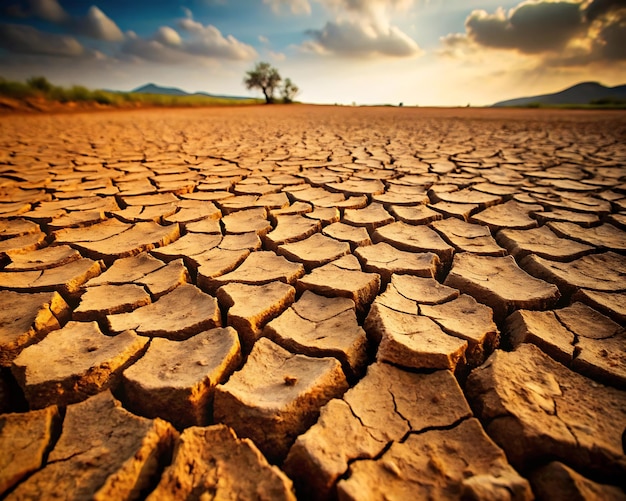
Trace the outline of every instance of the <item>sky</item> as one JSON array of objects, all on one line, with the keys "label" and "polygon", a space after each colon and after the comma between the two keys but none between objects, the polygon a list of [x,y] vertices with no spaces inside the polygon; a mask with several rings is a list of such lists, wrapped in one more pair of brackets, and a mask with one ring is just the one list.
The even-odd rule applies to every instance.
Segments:
[{"label": "sky", "polygon": [[127,91],[150,82],[194,92],[261,97],[261,93],[243,86],[244,75],[259,61],[269,62],[299,87],[298,101],[323,104],[397,104],[427,106],[488,105],[504,99],[554,92],[584,81],[595,81],[612,86],[626,83],[626,0],[193,0],[0,0],[0,76],[17,81],[41,75],[58,85],[74,85]]}]

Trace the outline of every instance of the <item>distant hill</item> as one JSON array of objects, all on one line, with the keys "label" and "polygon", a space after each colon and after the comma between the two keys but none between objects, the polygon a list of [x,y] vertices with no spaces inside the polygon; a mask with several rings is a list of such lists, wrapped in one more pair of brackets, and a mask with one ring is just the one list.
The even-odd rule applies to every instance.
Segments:
[{"label": "distant hill", "polygon": [[148,83],[129,92],[136,93],[151,94],[168,95],[172,95],[183,96],[190,94],[178,88],[168,87],[161,87],[156,85],[152,83]]},{"label": "distant hill", "polygon": [[237,96],[223,95],[219,95],[203,92],[189,93],[181,89],[173,87],[162,87],[152,83],[148,83],[129,92],[133,93],[152,94],[163,95],[186,96],[205,96],[218,98],[235,99],[252,99],[249,97]]},{"label": "distant hill", "polygon": [[594,101],[602,99],[609,99],[626,100],[626,85],[622,85],[614,87],[607,87],[597,82],[583,82],[556,93],[527,97],[518,98],[499,102],[492,105],[493,107],[514,106],[526,106],[537,103],[547,105],[561,105],[565,104],[580,105],[588,104]]}]

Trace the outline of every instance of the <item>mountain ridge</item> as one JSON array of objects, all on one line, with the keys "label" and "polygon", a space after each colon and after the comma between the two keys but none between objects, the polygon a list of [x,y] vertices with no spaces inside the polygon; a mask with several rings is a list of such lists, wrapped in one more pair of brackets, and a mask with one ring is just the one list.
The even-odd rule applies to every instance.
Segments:
[{"label": "mountain ridge", "polygon": [[527,106],[532,104],[557,105],[585,105],[597,100],[612,98],[622,100],[626,100],[626,84],[619,85],[614,87],[608,87],[596,82],[588,81],[579,83],[558,92],[527,97],[523,97],[500,101],[490,106],[494,107],[517,106]]},{"label": "mountain ridge", "polygon": [[153,83],[148,83],[130,91],[130,93],[155,94],[161,95],[182,96],[204,96],[217,98],[238,99],[251,99],[250,97],[214,94],[203,92],[190,93],[176,87],[165,87],[157,85]]}]

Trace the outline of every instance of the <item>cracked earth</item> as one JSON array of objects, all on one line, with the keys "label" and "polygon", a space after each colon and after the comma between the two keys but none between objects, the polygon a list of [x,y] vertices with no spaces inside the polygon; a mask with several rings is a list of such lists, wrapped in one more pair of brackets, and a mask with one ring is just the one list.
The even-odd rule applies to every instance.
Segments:
[{"label": "cracked earth", "polygon": [[117,112],[0,117],[0,496],[9,499],[341,499],[586,499],[625,500],[626,469],[626,118],[623,113],[537,110],[452,110],[277,106],[228,109]]}]

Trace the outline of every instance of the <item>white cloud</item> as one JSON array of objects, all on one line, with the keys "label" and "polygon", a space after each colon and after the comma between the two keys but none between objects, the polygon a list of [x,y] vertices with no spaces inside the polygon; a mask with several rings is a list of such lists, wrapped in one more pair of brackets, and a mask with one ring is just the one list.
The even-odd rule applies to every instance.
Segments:
[{"label": "white cloud", "polygon": [[171,47],[155,39],[147,39],[139,37],[132,32],[127,32],[125,40],[121,48],[122,55],[132,58],[130,59],[144,60],[159,63],[165,63],[174,64],[183,62],[189,59],[187,55],[176,48]]},{"label": "white cloud", "polygon": [[71,21],[71,25],[75,33],[92,38],[109,41],[119,41],[123,39],[123,35],[117,24],[113,21],[101,10],[95,6],[91,6],[85,16],[75,18]]},{"label": "white cloud", "polygon": [[310,4],[308,0],[263,0],[263,3],[270,6],[272,8],[273,12],[277,14],[281,13],[283,7],[290,11],[291,13],[296,15],[303,14],[311,14],[311,8]]},{"label": "white cloud", "polygon": [[532,56],[540,67],[552,66],[583,66],[598,63],[614,64],[614,61],[626,59],[626,4],[621,0],[562,1],[548,0],[525,0],[507,12],[501,7],[491,14],[483,10],[475,10],[465,19],[466,32],[448,35],[442,38],[443,47],[442,54],[455,57],[465,57],[472,54],[480,57],[491,50],[511,51]]},{"label": "white cloud", "polygon": [[30,0],[26,2],[26,6],[19,4],[14,4],[10,5],[5,9],[8,15],[16,17],[29,17],[33,16],[52,23],[60,23],[68,19],[69,16],[56,0]]},{"label": "white cloud", "polygon": [[31,0],[30,5],[32,13],[36,16],[47,21],[58,23],[68,20],[69,16],[56,0]]},{"label": "white cloud", "polygon": [[154,36],[154,40],[155,40],[167,46],[178,47],[182,45],[182,40],[179,34],[172,28],[167,26],[163,26],[159,28]]},{"label": "white cloud", "polygon": [[30,26],[4,23],[0,25],[0,47],[14,53],[47,55],[51,56],[74,57],[85,54],[85,49],[76,39],[70,36],[47,33],[38,30]]},{"label": "white cloud", "polygon": [[279,62],[285,61],[287,57],[284,53],[269,51],[268,55],[270,59]]},{"label": "white cloud", "polygon": [[554,2],[545,0],[538,2],[524,2],[506,14],[503,9],[498,9],[494,14],[490,14],[483,10],[473,11],[465,22],[468,36],[481,45],[497,48],[513,48],[525,53],[536,53],[548,50],[558,50],[563,48],[569,40],[578,34],[584,29],[582,12],[579,4],[564,1]]},{"label": "white cloud", "polygon": [[261,42],[263,44],[269,44],[269,39],[266,37],[262,35],[259,35],[258,38],[259,42]]},{"label": "white cloud", "polygon": [[416,42],[398,28],[394,26],[381,27],[373,24],[351,21],[343,21],[339,22],[329,22],[320,30],[310,30],[306,33],[313,39],[305,42],[301,48],[319,54],[333,54],[352,57],[371,57],[380,56],[407,57],[420,55],[422,52]]},{"label": "white cloud", "polygon": [[60,26],[64,28],[72,34],[108,41],[119,41],[123,39],[123,35],[116,23],[112,20],[100,9],[96,6],[92,5],[84,16],[72,16],[68,14],[58,2],[57,0],[28,0],[26,9],[17,4],[9,7],[8,12],[12,15],[19,17],[29,17],[33,16],[43,20]]},{"label": "white cloud", "polygon": [[257,52],[253,47],[238,40],[231,35],[223,36],[219,29],[212,25],[204,25],[191,19],[182,19],[179,23],[179,27],[183,30],[191,34],[191,39],[183,44],[184,50],[189,53],[210,58],[240,60],[251,60],[257,57]]},{"label": "white cloud", "polygon": [[218,29],[211,25],[204,25],[190,18],[184,18],[178,22],[179,28],[189,36],[184,38],[173,28],[166,26],[160,27],[151,38],[142,38],[129,31],[121,50],[122,54],[155,62],[178,63],[194,59],[235,60],[247,61],[256,58],[258,54],[254,48],[238,40],[231,35],[224,37]]},{"label": "white cloud", "polygon": [[317,0],[329,10],[333,17],[323,28],[307,30],[306,34],[311,38],[301,45],[300,49],[306,52],[322,55],[335,55],[354,58],[389,57],[413,57],[423,53],[416,42],[399,28],[391,23],[392,14],[406,9],[413,5],[414,0]]}]

